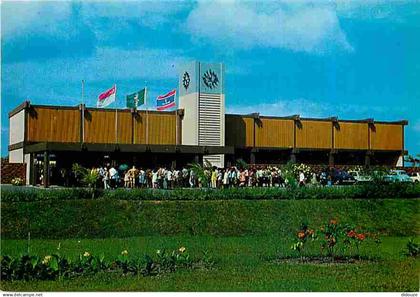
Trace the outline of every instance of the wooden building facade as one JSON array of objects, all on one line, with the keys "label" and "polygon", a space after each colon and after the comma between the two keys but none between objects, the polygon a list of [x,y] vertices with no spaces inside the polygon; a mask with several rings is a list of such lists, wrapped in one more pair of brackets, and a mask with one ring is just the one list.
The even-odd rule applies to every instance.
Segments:
[{"label": "wooden building facade", "polygon": [[[257,114],[247,115],[225,114],[225,146],[194,146],[182,144],[182,122],[185,110],[179,110],[170,112],[144,111],[87,108],[82,105],[72,107],[32,105],[27,101],[9,113],[10,128],[9,155],[11,162],[32,164],[42,155],[41,163],[48,164],[52,155],[63,166],[68,166],[77,161],[92,165],[106,157],[132,163],[142,163],[146,166],[181,166],[193,161],[201,160],[203,155],[216,154],[224,154],[227,165],[239,158],[254,164],[286,163],[287,161],[331,165],[381,165],[394,166],[404,153],[404,128],[408,121],[388,122],[379,122],[372,119],[360,120],[343,120],[335,118],[318,119],[302,118],[298,115],[287,117],[268,117]],[[30,167],[26,175],[31,175]],[[29,176],[28,180],[35,181]]]}]

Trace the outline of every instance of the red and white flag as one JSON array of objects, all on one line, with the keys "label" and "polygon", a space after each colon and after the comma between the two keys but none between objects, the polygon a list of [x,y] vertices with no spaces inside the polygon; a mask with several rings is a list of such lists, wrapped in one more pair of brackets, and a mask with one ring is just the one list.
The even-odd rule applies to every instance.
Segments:
[{"label": "red and white flag", "polygon": [[176,93],[176,89],[174,89],[166,94],[157,97],[157,110],[159,110],[159,111],[174,107],[176,106],[175,99]]},{"label": "red and white flag", "polygon": [[100,108],[108,106],[110,104],[115,101],[116,91],[116,86],[115,84],[112,88],[102,93],[98,96],[97,107]]}]

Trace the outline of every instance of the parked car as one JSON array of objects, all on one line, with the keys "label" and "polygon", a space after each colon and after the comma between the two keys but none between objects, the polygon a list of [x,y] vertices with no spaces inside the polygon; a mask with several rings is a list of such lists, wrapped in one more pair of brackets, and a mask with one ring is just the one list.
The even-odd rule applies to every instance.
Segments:
[{"label": "parked car", "polygon": [[332,180],[333,184],[343,185],[350,184],[348,185],[354,184],[356,183],[356,179],[351,175],[345,171],[339,170],[334,170],[332,173]]},{"label": "parked car", "polygon": [[404,170],[391,170],[390,173],[384,176],[384,181],[387,182],[412,182],[411,178],[410,178]]},{"label": "parked car", "polygon": [[373,178],[371,176],[363,174],[362,172],[358,171],[349,171],[348,173],[354,177],[356,181],[356,183],[364,183],[373,181]]},{"label": "parked car", "polygon": [[419,183],[420,181],[420,172],[412,172],[410,175],[410,177],[412,181],[412,182],[417,183]]}]

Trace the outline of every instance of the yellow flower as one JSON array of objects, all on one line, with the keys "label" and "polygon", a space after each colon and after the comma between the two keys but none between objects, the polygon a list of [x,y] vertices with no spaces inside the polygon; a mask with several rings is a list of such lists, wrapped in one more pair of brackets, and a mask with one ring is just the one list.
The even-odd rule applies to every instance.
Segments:
[{"label": "yellow flower", "polygon": [[47,256],[45,256],[42,262],[42,264],[46,264],[50,261],[52,257],[49,255]]},{"label": "yellow flower", "polygon": [[89,257],[90,255],[90,253],[86,251],[85,252],[83,255],[85,257]]},{"label": "yellow flower", "polygon": [[179,252],[184,253],[186,249],[185,247],[180,247],[179,250]]},{"label": "yellow flower", "polygon": [[125,255],[124,256],[128,255],[128,251],[126,250],[125,250],[121,252],[121,255]]}]

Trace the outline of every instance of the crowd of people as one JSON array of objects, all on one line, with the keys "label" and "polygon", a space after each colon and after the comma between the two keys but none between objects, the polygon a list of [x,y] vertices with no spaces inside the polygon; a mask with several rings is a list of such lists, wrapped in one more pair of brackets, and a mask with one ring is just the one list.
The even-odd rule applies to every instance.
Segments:
[{"label": "crowd of people", "polygon": [[[104,189],[125,188],[145,188],[164,189],[204,187],[217,188],[242,187],[286,187],[290,181],[290,175],[279,167],[271,166],[261,166],[246,168],[239,168],[235,166],[227,168],[220,168],[214,167],[205,169],[198,171],[193,168],[172,169],[163,167],[153,169],[137,168],[133,165],[131,169],[121,170],[117,167],[111,166],[105,166],[97,168],[92,168],[90,172],[98,174],[98,184],[101,184]],[[332,179],[327,168],[310,172],[306,172],[302,171],[296,172],[294,179],[300,186],[304,186],[308,184],[315,185],[332,185]]]}]

